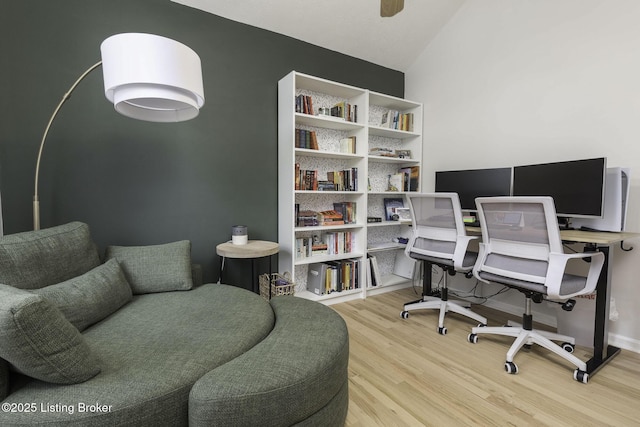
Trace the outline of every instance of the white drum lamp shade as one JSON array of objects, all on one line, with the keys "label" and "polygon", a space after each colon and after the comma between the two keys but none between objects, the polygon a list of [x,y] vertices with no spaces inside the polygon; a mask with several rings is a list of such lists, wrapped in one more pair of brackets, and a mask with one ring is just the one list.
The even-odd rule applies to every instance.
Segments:
[{"label": "white drum lamp shade", "polygon": [[204,93],[200,58],[192,49],[176,41],[157,35],[138,33],[124,33],[111,36],[102,42],[101,49],[102,60],[88,68],[72,85],[62,98],[46,126],[40,145],[36,162],[34,183],[33,214],[34,230],[40,230],[40,213],[38,189],[40,164],[44,147],[49,130],[61,108],[81,81],[102,64],[105,93],[106,98],[113,103],[116,111],[130,118],[153,122],[179,122],[195,118],[204,104]]},{"label": "white drum lamp shade", "polygon": [[101,50],[105,95],[114,105],[116,111],[131,118],[155,122],[177,122],[191,119],[197,116],[200,108],[204,105],[204,94],[200,58],[192,49],[176,41],[157,35],[137,33],[124,33],[109,37],[101,44]]}]

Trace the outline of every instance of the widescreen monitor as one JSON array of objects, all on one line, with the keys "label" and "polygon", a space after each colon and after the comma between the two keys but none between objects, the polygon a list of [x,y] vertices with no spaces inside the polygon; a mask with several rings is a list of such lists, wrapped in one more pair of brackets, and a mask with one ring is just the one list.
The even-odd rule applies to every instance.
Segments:
[{"label": "widescreen monitor", "polygon": [[435,192],[453,192],[458,193],[462,210],[467,211],[476,211],[475,198],[480,197],[508,196],[511,194],[512,172],[512,168],[497,168],[447,171],[437,171],[435,174]]},{"label": "widescreen monitor", "polygon": [[602,217],[606,170],[606,157],[528,165],[513,167],[513,196],[550,196],[554,198],[557,216],[562,217],[589,218]]}]

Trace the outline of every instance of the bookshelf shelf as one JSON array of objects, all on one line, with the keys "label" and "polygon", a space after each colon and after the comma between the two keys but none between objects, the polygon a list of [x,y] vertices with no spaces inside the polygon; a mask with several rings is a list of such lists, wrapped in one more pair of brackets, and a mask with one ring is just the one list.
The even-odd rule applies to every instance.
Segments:
[{"label": "bookshelf shelf", "polygon": [[369,155],[368,158],[370,162],[389,163],[399,164],[406,165],[419,165],[421,162],[415,159],[409,159],[392,157],[378,156]]},{"label": "bookshelf shelf", "polygon": [[294,153],[298,156],[316,157],[325,158],[329,158],[351,160],[358,160],[364,158],[364,156],[356,154],[336,152],[317,150],[300,148],[296,148]]},{"label": "bookshelf shelf", "polygon": [[[366,298],[368,292],[376,293],[412,285],[408,279],[394,274],[394,258],[403,253],[404,245],[392,242],[393,238],[408,235],[410,221],[385,221],[377,223],[367,223],[367,216],[384,216],[383,199],[387,197],[404,198],[407,191],[386,192],[389,174],[403,174],[407,188],[417,191],[422,154],[422,104],[292,71],[280,80],[278,85],[279,239],[279,272],[291,272],[296,284],[296,295],[329,304],[356,298]],[[307,281],[314,263],[351,263],[358,266],[353,269],[351,278],[358,282],[358,288],[318,295],[307,290]],[[296,170],[305,171],[319,181],[331,181],[330,172],[348,170],[357,170],[357,191],[332,191],[296,190]],[[332,210],[335,203],[352,202],[355,207],[355,223],[324,226],[298,226],[297,212]],[[317,237],[332,234],[349,234],[351,252],[337,255],[320,254],[304,257],[295,256],[300,247],[310,248]],[[378,287],[368,287],[370,255],[379,258],[380,276]],[[315,113],[331,109],[340,104],[353,121]],[[312,144],[300,144],[296,143],[296,131],[299,136],[307,132],[312,134]],[[373,148],[381,148],[384,153],[397,153],[398,157],[369,155]],[[345,138],[353,138],[352,144],[344,145]],[[355,146],[354,154],[342,152],[346,146],[349,152]],[[307,184],[298,188],[316,188]],[[308,148],[296,148],[296,145],[303,145]]]},{"label": "bookshelf shelf", "polygon": [[316,255],[309,257],[303,258],[299,258],[295,260],[294,264],[298,266],[302,265],[306,265],[315,263],[319,263],[349,259],[356,258],[360,258],[365,255],[361,252],[351,252],[338,255]]},{"label": "bookshelf shelf", "polygon": [[343,130],[358,130],[364,128],[364,125],[358,123],[350,122],[340,119],[333,118],[325,116],[317,116],[301,113],[295,113],[295,120],[296,124],[311,126],[330,129]]}]

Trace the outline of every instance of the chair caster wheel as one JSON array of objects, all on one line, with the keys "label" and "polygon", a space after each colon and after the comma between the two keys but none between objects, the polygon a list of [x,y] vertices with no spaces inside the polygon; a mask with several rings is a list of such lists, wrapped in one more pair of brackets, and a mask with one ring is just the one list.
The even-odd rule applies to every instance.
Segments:
[{"label": "chair caster wheel", "polygon": [[407,319],[409,316],[409,312],[407,311],[402,311],[400,315],[402,319]]},{"label": "chair caster wheel", "polygon": [[587,383],[589,378],[589,374],[586,372],[579,369],[575,369],[573,376],[575,381],[581,382],[586,384]]},{"label": "chair caster wheel", "polygon": [[487,327],[487,324],[480,323],[476,326],[479,327]]},{"label": "chair caster wheel", "polygon": [[575,349],[575,347],[573,344],[566,342],[562,344],[563,351],[564,350],[569,353],[573,353]]},{"label": "chair caster wheel", "polygon": [[468,335],[468,341],[471,343],[476,344],[478,342],[478,338],[477,334],[472,333]]},{"label": "chair caster wheel", "polygon": [[446,335],[447,331],[447,328],[445,327],[439,327],[438,329],[438,333],[442,335]]},{"label": "chair caster wheel", "polygon": [[510,374],[516,374],[518,373],[518,369],[517,365],[513,362],[506,361],[504,367],[505,367],[505,371]]}]

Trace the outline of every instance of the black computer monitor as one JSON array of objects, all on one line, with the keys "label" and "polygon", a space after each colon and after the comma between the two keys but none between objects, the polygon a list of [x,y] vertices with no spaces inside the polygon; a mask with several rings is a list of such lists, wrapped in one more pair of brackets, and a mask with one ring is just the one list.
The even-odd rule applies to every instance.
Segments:
[{"label": "black computer monitor", "polygon": [[453,192],[458,193],[462,210],[467,211],[476,211],[475,198],[480,197],[509,196],[511,194],[512,172],[512,168],[498,168],[448,171],[437,171],[435,174],[435,192]]},{"label": "black computer monitor", "polygon": [[589,218],[602,217],[606,170],[606,157],[549,163],[518,166],[514,167],[513,174],[513,196],[550,196],[554,199],[557,215],[561,217]]}]

